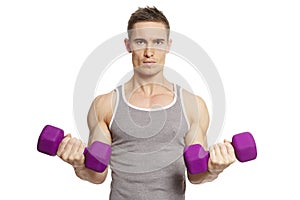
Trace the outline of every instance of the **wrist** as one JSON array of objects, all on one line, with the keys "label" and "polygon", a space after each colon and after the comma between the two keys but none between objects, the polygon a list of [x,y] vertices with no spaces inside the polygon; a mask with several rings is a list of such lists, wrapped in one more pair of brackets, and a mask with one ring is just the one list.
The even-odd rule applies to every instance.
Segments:
[{"label": "wrist", "polygon": [[75,171],[79,171],[85,168],[85,165],[73,165],[73,167]]},{"label": "wrist", "polygon": [[209,170],[207,171],[210,175],[217,176],[224,171],[222,170]]}]

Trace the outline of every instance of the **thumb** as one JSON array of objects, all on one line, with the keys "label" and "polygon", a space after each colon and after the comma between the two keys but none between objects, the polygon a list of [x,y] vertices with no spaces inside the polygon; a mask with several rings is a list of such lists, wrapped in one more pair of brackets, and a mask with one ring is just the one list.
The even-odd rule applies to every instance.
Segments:
[{"label": "thumb", "polygon": [[69,132],[68,134],[63,137],[66,138],[68,138],[66,137],[72,138],[72,136]]},{"label": "thumb", "polygon": [[224,139],[224,143],[228,143],[231,144],[231,141],[230,141],[226,139]]}]

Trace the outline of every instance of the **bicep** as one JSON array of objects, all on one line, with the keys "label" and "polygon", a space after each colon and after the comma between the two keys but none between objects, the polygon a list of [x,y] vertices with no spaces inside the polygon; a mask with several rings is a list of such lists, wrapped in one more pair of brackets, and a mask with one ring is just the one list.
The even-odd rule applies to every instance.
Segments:
[{"label": "bicep", "polygon": [[90,130],[89,139],[89,145],[93,143],[94,141],[98,141],[111,145],[111,135],[107,125],[103,120],[99,120],[98,122],[94,124]]},{"label": "bicep", "polygon": [[89,145],[93,143],[94,141],[98,141],[111,145],[111,135],[108,126],[107,118],[110,113],[110,109],[108,109],[105,105],[105,100],[103,96],[100,96],[96,98],[95,99],[91,105],[91,106],[88,113],[88,119],[87,117],[89,130],[90,131],[89,136]]},{"label": "bicep", "polygon": [[206,133],[208,129],[209,123],[209,115],[207,107],[204,101],[204,100],[199,97],[195,96],[195,97],[192,101],[194,102],[191,104],[185,104],[188,105],[192,105],[191,107],[187,106],[187,109],[186,109],[189,122],[190,122],[190,128],[186,135],[185,142],[187,146],[194,144],[201,144],[206,150],[207,148],[207,137]]},{"label": "bicep", "polygon": [[195,144],[201,144],[206,150],[207,148],[207,139],[206,134],[203,130],[199,125],[198,123],[192,123],[189,130],[186,135],[185,140],[185,145],[187,146]]}]

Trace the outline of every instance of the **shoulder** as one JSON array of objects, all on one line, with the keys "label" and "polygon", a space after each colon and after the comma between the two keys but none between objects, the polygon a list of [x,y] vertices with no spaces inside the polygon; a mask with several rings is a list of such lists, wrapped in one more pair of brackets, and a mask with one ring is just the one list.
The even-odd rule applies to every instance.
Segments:
[{"label": "shoulder", "polygon": [[187,90],[182,88],[182,102],[183,102],[187,117],[190,123],[190,124],[195,123],[201,125],[204,129],[208,129],[204,127],[207,127],[209,123],[209,115],[206,103],[203,98],[190,92]]},{"label": "shoulder", "polygon": [[103,94],[99,95],[93,100],[92,105],[94,105],[94,106],[102,108],[107,106],[113,104],[115,99],[116,99],[116,90],[113,90],[108,93]]},{"label": "shoulder", "polygon": [[[206,108],[206,104],[203,98],[199,96],[194,94],[183,88],[182,89],[182,96],[185,107],[190,109],[192,110],[196,110],[198,109],[201,110]],[[196,107],[197,109],[195,109]]]},{"label": "shoulder", "polygon": [[89,120],[95,118],[99,120],[108,121],[110,121],[114,108],[116,99],[116,90],[115,90],[110,91],[110,92],[96,96],[93,101],[90,107],[89,113],[88,114],[88,118]]}]

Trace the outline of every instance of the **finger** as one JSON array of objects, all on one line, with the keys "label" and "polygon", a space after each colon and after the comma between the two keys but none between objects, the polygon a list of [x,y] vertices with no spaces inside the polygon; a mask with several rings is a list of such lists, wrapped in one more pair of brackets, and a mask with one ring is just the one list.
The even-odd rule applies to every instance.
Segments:
[{"label": "finger", "polygon": [[84,166],[84,162],[85,158],[83,154],[84,150],[84,148],[85,148],[83,143],[80,141],[78,142],[80,142],[78,147],[77,152],[74,158],[74,167],[82,167]]},{"label": "finger", "polygon": [[230,144],[232,143],[225,143],[225,145],[227,149],[227,151],[229,155],[230,162],[234,162],[236,160],[234,147]]},{"label": "finger", "polygon": [[60,158],[65,149],[65,147],[70,139],[71,139],[71,135],[69,134],[67,135],[66,135],[59,145],[59,147],[57,153],[57,154]]},{"label": "finger", "polygon": [[224,140],[224,143],[227,149],[228,154],[229,153],[234,152],[234,148],[230,141]]},{"label": "finger", "polygon": [[214,147],[214,149],[216,160],[221,160],[222,158],[222,154],[220,149],[219,144],[215,144],[217,145],[214,145],[213,149]]},{"label": "finger", "polygon": [[213,173],[218,173],[222,171],[222,165],[221,167],[222,161],[222,157],[219,145],[217,144],[216,144],[212,146],[210,154],[210,158],[209,162],[208,171],[212,172]]},{"label": "finger", "polygon": [[82,141],[79,148],[79,150],[82,154],[82,156],[85,149],[85,145]]},{"label": "finger", "polygon": [[220,161],[222,158],[220,150],[217,144],[213,145],[211,149],[210,156],[211,165],[213,168],[217,167],[220,163]]},{"label": "finger", "polygon": [[69,159],[72,160],[73,160],[78,153],[78,152],[80,145],[81,141],[75,138],[71,139],[73,140],[72,142],[72,146],[70,150]]},{"label": "finger", "polygon": [[63,160],[67,161],[68,162],[69,162],[71,154],[72,154],[72,150],[73,146],[75,143],[77,139],[75,138],[71,138],[65,146],[64,150],[61,156]]},{"label": "finger", "polygon": [[224,142],[225,146],[226,144],[227,151],[230,155],[231,159],[232,157],[234,161],[235,159],[235,151],[231,141],[225,139]]},{"label": "finger", "polygon": [[209,154],[208,167],[208,171],[212,171],[213,169],[213,163],[215,162],[216,158],[215,152],[213,147],[212,145],[209,149]]},{"label": "finger", "polygon": [[227,140],[228,139],[224,139],[224,143],[230,143],[231,145],[231,141]]},{"label": "finger", "polygon": [[72,146],[75,148],[72,148],[72,150],[74,153],[74,158],[73,156],[74,162],[74,164],[83,164],[84,162],[84,154],[83,156],[84,149],[84,145],[82,141],[81,140],[77,140],[76,143],[76,145]]},{"label": "finger", "polygon": [[228,156],[229,158],[229,152],[228,154],[227,148],[225,144],[220,144],[218,145],[219,147],[222,158],[222,161],[225,163],[227,163],[229,160]]},{"label": "finger", "polygon": [[210,160],[214,161],[216,157],[215,150],[214,152],[214,147],[212,146],[209,148],[209,152]]}]

